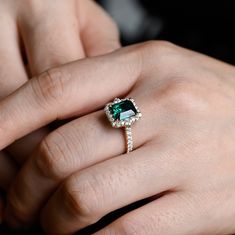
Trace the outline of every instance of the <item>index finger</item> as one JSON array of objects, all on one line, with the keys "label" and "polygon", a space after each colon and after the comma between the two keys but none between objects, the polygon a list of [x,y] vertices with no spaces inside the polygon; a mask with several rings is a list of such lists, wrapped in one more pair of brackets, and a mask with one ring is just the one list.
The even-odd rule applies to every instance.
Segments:
[{"label": "index finger", "polygon": [[[128,48],[103,56],[81,60],[56,68],[49,70],[37,77],[33,78],[15,92],[0,102],[0,150],[15,140],[53,121],[57,119],[64,119],[88,113],[96,110],[117,96],[121,97],[127,94],[133,86],[138,78],[142,73],[142,47],[136,46]],[[146,71],[148,66],[146,62]]]}]

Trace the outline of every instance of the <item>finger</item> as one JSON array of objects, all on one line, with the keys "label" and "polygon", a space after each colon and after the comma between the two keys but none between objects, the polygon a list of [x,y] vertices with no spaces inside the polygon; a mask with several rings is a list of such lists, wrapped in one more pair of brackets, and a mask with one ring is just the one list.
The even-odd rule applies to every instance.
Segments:
[{"label": "finger", "polygon": [[46,128],[41,128],[20,139],[16,141],[12,144],[6,148],[6,150],[14,159],[20,166],[22,166],[24,162],[28,159],[36,148],[41,142],[46,135],[48,135],[48,129]]},{"label": "finger", "polygon": [[194,199],[190,198],[192,196],[185,196],[183,192],[175,192],[177,193],[172,193],[161,198],[148,204],[129,213],[120,218],[119,219],[102,230],[93,235],[102,235],[113,234],[117,235],[130,234],[153,235],[159,234],[170,235],[174,234],[179,235],[185,235],[212,234],[216,234],[216,231],[210,231],[207,227],[208,223],[208,219],[205,214],[200,208],[196,208],[196,203],[193,205],[192,203]]},{"label": "finger", "polygon": [[13,180],[15,176],[17,171],[17,167],[15,163],[14,163],[8,155],[3,152],[0,152],[0,187],[5,190],[7,190],[10,184]]},{"label": "finger", "polygon": [[[20,198],[16,199],[24,206],[25,214],[30,215],[30,218],[34,218],[37,213],[43,205],[43,204],[63,180],[73,173],[77,171],[125,152],[125,138],[121,130],[112,128],[103,111],[98,111],[73,121],[65,125],[49,135],[41,144],[34,156],[27,162],[16,179],[12,188],[12,194]],[[137,96],[136,101],[143,110],[141,110],[143,114],[146,118],[135,124],[135,128],[133,128],[133,135],[135,139],[135,147],[137,148],[148,141],[155,135],[155,131],[160,130],[158,125],[163,117],[156,114],[154,118],[150,115],[153,105],[153,100],[150,96],[146,99]],[[157,119],[155,127],[153,119]],[[91,144],[95,148],[90,148]],[[24,192],[22,195],[19,190]],[[14,187],[19,188],[14,190]],[[37,189],[35,192],[35,185]]]},{"label": "finger", "polygon": [[[141,72],[140,51],[133,52],[133,48],[128,49],[105,56],[87,59],[69,64],[56,69],[51,70],[38,77],[31,80],[25,85],[1,102],[0,103],[0,135],[1,139],[0,144],[1,149],[13,141],[46,124],[57,119],[62,119],[75,116],[75,115],[88,113],[99,108],[112,99],[117,96],[123,96],[130,90],[140,75],[144,74],[145,69],[148,69],[148,62]],[[88,96],[87,93],[96,95]],[[102,78],[102,84],[100,81]]]},{"label": "finger", "polygon": [[83,45],[84,45],[86,54],[88,56],[95,56],[105,54],[120,48],[119,32],[117,26],[108,14],[97,4],[94,1],[89,0],[85,1],[78,1],[78,15],[81,23],[80,26],[80,33]]},{"label": "finger", "polygon": [[107,161],[84,170],[73,175],[67,180],[49,201],[42,214],[42,223],[46,231],[50,234],[69,234],[96,222],[109,213],[137,201],[150,197],[154,195],[171,189],[178,186],[181,180],[176,174],[175,170],[168,171],[173,168],[171,163],[167,164],[163,164],[166,156],[151,146],[145,146],[140,149],[135,151],[128,156],[124,155]]},{"label": "finger", "polygon": [[20,49],[20,40],[18,34],[17,27],[14,20],[13,16],[11,16],[8,11],[2,7],[0,9],[0,41],[1,39],[0,48],[0,99],[4,98],[11,93],[24,84],[27,80],[27,76],[22,59]]},{"label": "finger", "polygon": [[[21,86],[28,81],[27,76],[22,59],[21,55],[20,46],[20,41],[18,33],[17,27],[12,16],[8,15],[9,11],[1,11],[4,9],[0,9],[1,20],[0,21],[0,40],[1,38],[0,50],[0,99],[2,99],[10,94]],[[36,146],[39,142],[36,137],[31,139],[33,140],[33,143],[24,140],[24,144],[26,144],[27,148],[22,148],[23,144],[13,144],[8,150],[11,154],[18,162],[22,162],[30,152],[30,147]]]},{"label": "finger", "polygon": [[[15,24],[14,19],[4,8],[0,8],[0,37],[1,41],[0,46],[0,100],[11,93],[27,81],[27,77],[22,60],[21,55],[19,44],[19,38],[16,25]],[[4,152],[0,152],[0,162],[1,160],[0,169],[0,186],[6,190],[8,186],[12,180],[16,172],[16,168],[15,164]]]},{"label": "finger", "polygon": [[[40,4],[42,8],[38,7],[38,11],[35,15],[35,11],[28,11],[20,17],[19,25],[27,54],[31,75],[35,75],[40,73],[49,68],[75,60],[83,57],[84,55],[83,49],[78,34],[78,20],[76,17],[75,9],[72,8],[74,4],[69,4],[65,1],[61,1],[56,4]],[[13,156],[17,156],[16,159],[18,163],[22,164],[32,153],[35,148],[48,133],[48,129],[44,128],[30,134],[26,137],[17,141],[7,149]],[[34,6],[35,2],[32,6]]]},{"label": "finger", "polygon": [[53,1],[48,1],[46,5],[39,2],[35,2],[30,6],[32,7],[31,11],[27,8],[20,18],[20,27],[30,66],[30,69],[33,76],[53,67],[73,61],[77,60],[84,57],[84,52],[81,41],[79,37],[79,23],[77,18],[76,5],[75,1],[57,1],[56,5]]}]

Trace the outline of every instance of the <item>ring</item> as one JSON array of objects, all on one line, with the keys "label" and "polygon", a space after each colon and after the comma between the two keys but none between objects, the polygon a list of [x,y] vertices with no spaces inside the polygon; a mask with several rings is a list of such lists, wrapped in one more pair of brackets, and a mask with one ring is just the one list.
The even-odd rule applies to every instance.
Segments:
[{"label": "ring", "polygon": [[131,129],[132,124],[139,120],[142,116],[142,114],[136,104],[134,100],[135,99],[129,98],[123,99],[115,98],[115,99],[112,103],[108,103],[105,107],[105,109],[104,109],[108,119],[111,123],[112,127],[117,128],[124,128],[125,130],[126,141],[127,153],[130,153],[133,149],[134,147],[132,133],[132,127]]}]

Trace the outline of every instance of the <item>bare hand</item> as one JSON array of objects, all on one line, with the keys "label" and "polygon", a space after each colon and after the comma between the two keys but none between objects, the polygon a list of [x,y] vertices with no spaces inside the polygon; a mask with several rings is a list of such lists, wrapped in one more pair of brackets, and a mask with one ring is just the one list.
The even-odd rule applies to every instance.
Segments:
[{"label": "bare hand", "polygon": [[[0,143],[3,148],[18,138],[54,120],[82,116],[58,129],[45,138],[38,149],[27,162],[13,184],[8,196],[7,221],[14,226],[27,224],[41,212],[42,225],[48,234],[70,234],[95,222],[110,212],[142,199],[152,197],[151,202],[125,215],[107,227],[100,231],[95,235],[116,234],[167,235],[178,234],[182,235],[211,234],[231,234],[235,232],[234,218],[235,190],[234,184],[235,174],[235,141],[235,71],[234,67],[200,54],[163,42],[151,42],[126,48],[105,56],[78,61],[49,71],[33,79],[0,103]],[[125,144],[122,131],[112,128],[106,118],[103,110],[97,111],[114,97],[134,97],[144,117],[132,127],[135,143],[135,150],[129,155],[124,154]],[[156,195],[162,194],[160,198],[154,199]]]},{"label": "bare hand", "polygon": [[[92,1],[88,0],[57,0],[53,1],[43,0],[22,0],[18,1],[12,0],[1,0],[0,5],[0,99],[2,99],[10,94],[29,80],[29,78],[43,72],[50,68],[86,57],[96,56],[102,54],[107,53],[116,49],[120,46],[117,27],[108,15],[96,4]],[[29,156],[35,148],[49,132],[48,128],[43,128],[17,141],[1,153],[0,164],[0,186],[6,190],[17,170],[16,166],[8,154],[12,156],[17,163],[21,165]],[[20,109],[20,99],[18,105],[15,109]],[[1,119],[5,117],[0,113]],[[15,126],[16,130],[19,127]]]}]

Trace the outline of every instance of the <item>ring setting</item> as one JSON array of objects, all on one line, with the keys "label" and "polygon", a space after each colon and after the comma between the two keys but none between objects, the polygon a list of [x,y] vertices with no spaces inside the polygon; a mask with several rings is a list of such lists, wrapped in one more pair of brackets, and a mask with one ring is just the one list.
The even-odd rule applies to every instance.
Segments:
[{"label": "ring setting", "polygon": [[115,98],[115,99],[112,103],[108,103],[105,108],[105,112],[109,121],[114,128],[125,128],[126,139],[127,147],[127,153],[131,152],[133,149],[133,140],[132,135],[131,126],[142,117],[142,114],[139,109],[134,100],[135,99],[129,98],[123,99]]}]

